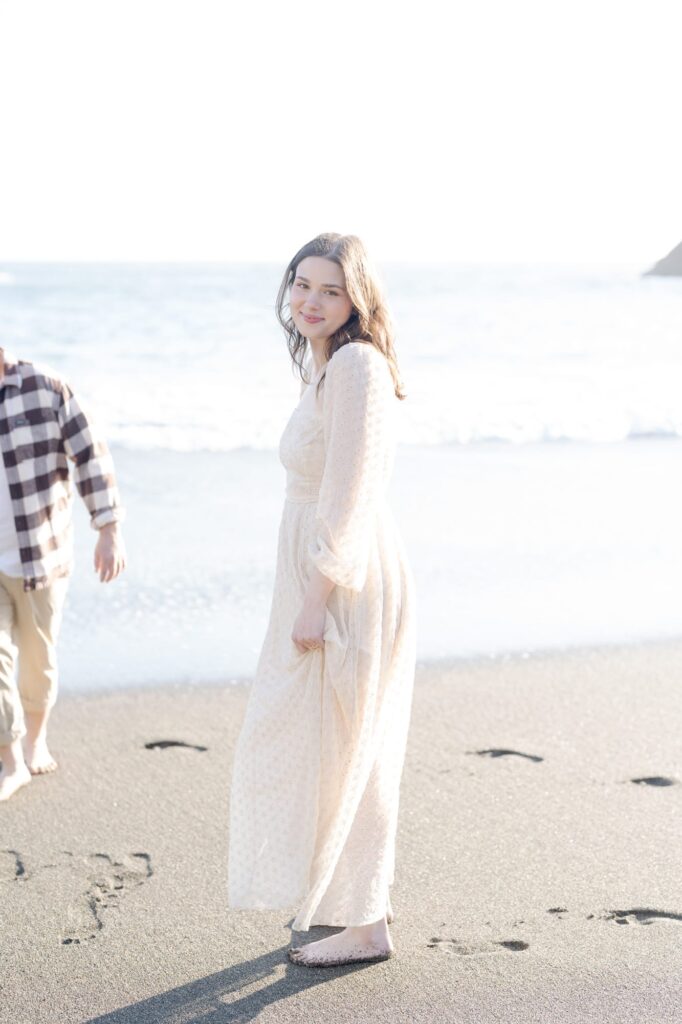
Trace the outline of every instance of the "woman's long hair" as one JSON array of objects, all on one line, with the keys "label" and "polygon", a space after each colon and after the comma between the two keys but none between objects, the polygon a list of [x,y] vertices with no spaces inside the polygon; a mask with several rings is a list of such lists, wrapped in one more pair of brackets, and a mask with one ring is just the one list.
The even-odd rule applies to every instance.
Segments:
[{"label": "woman's long hair", "polygon": [[[296,276],[298,265],[307,257],[322,257],[338,264],[342,269],[345,279],[345,286],[353,307],[350,317],[327,341],[326,356],[327,363],[339,348],[352,341],[360,341],[371,344],[386,357],[393,380],[396,397],[405,399],[393,344],[393,327],[380,284],[363,243],[357,236],[326,233],[317,236],[302,247],[288,264],[279,289],[276,304],[277,317],[284,329],[291,358],[301,377],[306,382],[304,363],[307,341],[295,325],[289,309],[289,293]],[[318,389],[325,377],[323,373],[318,384]]]}]

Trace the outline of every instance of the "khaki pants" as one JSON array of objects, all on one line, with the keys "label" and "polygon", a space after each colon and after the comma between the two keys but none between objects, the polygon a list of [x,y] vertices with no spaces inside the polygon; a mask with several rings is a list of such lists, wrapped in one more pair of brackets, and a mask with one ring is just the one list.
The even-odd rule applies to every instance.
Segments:
[{"label": "khaki pants", "polygon": [[[56,700],[58,680],[57,672],[56,645],[69,578],[59,578],[43,589],[24,592],[22,579],[7,576],[0,571],[0,746],[8,745],[25,734],[24,711],[39,711],[52,707]],[[18,686],[15,680],[15,658],[18,653]]]}]

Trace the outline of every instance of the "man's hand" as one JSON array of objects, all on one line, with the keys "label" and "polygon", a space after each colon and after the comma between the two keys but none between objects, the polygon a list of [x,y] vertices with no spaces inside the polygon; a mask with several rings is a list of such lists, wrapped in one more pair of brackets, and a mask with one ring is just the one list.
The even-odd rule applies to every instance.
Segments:
[{"label": "man's hand", "polygon": [[100,528],[94,556],[94,567],[102,582],[109,582],[118,576],[126,566],[126,555],[122,537],[120,533],[118,523],[114,522]]}]

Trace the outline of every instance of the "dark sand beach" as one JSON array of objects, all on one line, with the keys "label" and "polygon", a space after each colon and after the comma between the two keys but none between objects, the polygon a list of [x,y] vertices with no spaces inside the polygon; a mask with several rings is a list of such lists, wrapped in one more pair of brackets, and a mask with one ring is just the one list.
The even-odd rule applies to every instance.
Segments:
[{"label": "dark sand beach", "polygon": [[4,1024],[144,1024],[154,1022],[217,1024],[224,1021],[531,1023],[682,1022],[682,743],[682,643],[646,645],[419,665],[402,787],[393,902],[395,957],[383,963],[313,970],[287,962],[286,947],[330,933],[326,928],[291,934],[294,908],[276,911],[229,911],[226,904],[228,795],[233,751],[248,691],[246,684],[187,689],[137,690],[60,698],[53,716],[52,746],[61,768],[54,777],[36,779],[0,809],[0,1018]]}]

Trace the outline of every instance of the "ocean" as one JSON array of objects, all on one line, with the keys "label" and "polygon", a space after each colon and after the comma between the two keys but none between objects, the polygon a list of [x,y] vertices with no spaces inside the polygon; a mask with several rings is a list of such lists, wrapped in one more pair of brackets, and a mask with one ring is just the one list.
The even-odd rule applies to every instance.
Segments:
[{"label": "ocean", "polygon": [[[682,279],[641,277],[641,268],[384,264],[380,268],[396,327],[396,348],[408,398],[400,407],[401,427],[390,497],[418,582],[418,656],[423,660],[473,656],[492,657],[586,644],[606,644],[678,637],[682,627]],[[100,584],[91,566],[95,536],[80,501],[76,506],[76,565],[60,641],[61,687],[70,690],[237,680],[253,674],[269,612],[285,474],[277,458],[278,438],[298,398],[298,385],[273,308],[283,266],[264,264],[5,264],[0,264],[0,344],[20,357],[47,364],[64,376],[107,433],[128,515],[124,528],[130,566],[116,582]]]}]

